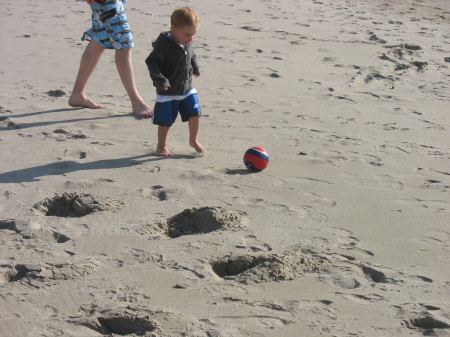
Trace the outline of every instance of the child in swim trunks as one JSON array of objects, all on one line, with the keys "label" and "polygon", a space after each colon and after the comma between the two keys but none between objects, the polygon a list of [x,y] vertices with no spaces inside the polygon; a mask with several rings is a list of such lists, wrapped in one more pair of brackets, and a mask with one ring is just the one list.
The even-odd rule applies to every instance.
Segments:
[{"label": "child in swim trunks", "polygon": [[83,34],[82,41],[87,40],[89,43],[82,56],[78,73],[72,93],[69,99],[69,105],[76,107],[85,107],[95,109],[105,108],[104,106],[96,103],[86,96],[86,88],[88,80],[95,68],[102,54],[105,49],[115,49],[115,60],[118,72],[122,82],[131,101],[133,113],[143,117],[152,117],[152,110],[144,101],[137,89],[135,83],[131,52],[131,48],[134,46],[132,34],[124,11],[124,3],[128,0],[104,0],[96,2],[95,0],[85,0],[91,6],[92,12],[92,27]]},{"label": "child in swim trunks", "polygon": [[161,33],[153,44],[153,50],[147,58],[146,62],[157,93],[156,102],[154,108],[153,123],[158,125],[158,142],[156,152],[158,156],[171,156],[167,145],[167,141],[169,129],[175,121],[179,112],[183,122],[188,122],[189,130],[189,145],[201,154],[205,151],[202,145],[198,142],[197,137],[199,132],[201,111],[196,90],[192,84],[192,75],[199,77],[200,73],[195,54],[191,45],[200,24],[199,15],[187,6],[176,10],[172,14],[170,31]]}]

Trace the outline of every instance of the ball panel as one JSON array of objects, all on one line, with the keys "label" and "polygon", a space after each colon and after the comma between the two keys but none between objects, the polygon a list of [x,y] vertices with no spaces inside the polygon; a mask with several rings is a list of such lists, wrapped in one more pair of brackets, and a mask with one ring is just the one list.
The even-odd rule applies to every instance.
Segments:
[{"label": "ball panel", "polygon": [[269,161],[269,157],[267,153],[263,148],[258,147],[254,147],[252,148],[251,148],[246,151],[246,155],[249,154],[250,154],[265,160],[268,161]]},{"label": "ball panel", "polygon": [[259,172],[263,170],[262,169],[258,169],[255,167],[251,161],[244,161],[244,164],[248,170],[255,172]]}]

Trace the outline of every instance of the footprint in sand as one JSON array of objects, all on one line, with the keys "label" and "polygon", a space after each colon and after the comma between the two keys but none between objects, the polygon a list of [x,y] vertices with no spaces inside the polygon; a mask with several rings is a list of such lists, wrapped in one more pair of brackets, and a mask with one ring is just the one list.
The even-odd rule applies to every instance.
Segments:
[{"label": "footprint in sand", "polygon": [[349,82],[349,85],[359,90],[364,86],[366,88],[372,90],[371,94],[379,96],[380,99],[383,95],[377,91],[381,90],[384,94],[384,89],[394,89],[398,77],[391,75],[386,76],[381,73],[376,69],[373,69],[369,67],[369,68],[360,69],[351,79]]},{"label": "footprint in sand", "polygon": [[82,262],[69,264],[46,264],[42,263],[38,264],[18,264],[11,268],[7,271],[0,274],[0,283],[24,282],[38,288],[45,285],[52,285],[56,281],[69,280],[78,279],[90,274],[97,268],[98,264],[96,261],[90,261],[86,262]]},{"label": "footprint in sand", "polygon": [[330,275],[323,276],[322,275],[321,280],[325,281],[330,284],[330,283],[344,289],[352,289],[359,288],[361,284],[361,282],[358,278],[351,275],[345,275],[338,273]]},{"label": "footprint in sand", "polygon": [[144,301],[147,302],[150,300],[150,296],[146,295],[142,290],[137,287],[121,285],[116,286],[118,287],[105,289],[105,294],[97,294],[100,296],[105,296],[115,302],[119,301],[125,303],[136,303]]},{"label": "footprint in sand", "polygon": [[377,175],[370,179],[362,179],[358,178],[354,179],[350,179],[350,182],[357,183],[363,186],[374,187],[380,187],[387,188],[395,190],[403,190],[403,183],[399,181],[394,179],[392,176],[386,175]]},{"label": "footprint in sand", "polygon": [[56,129],[52,132],[43,132],[42,134],[47,137],[50,138],[54,138],[58,141],[64,141],[70,139],[86,139],[89,137],[80,131],[76,133],[71,132],[64,129]]},{"label": "footprint in sand", "polygon": [[336,201],[330,199],[325,197],[323,197],[315,193],[311,192],[309,193],[305,193],[304,196],[307,199],[311,202],[314,203],[321,205],[321,206],[332,207],[336,206]]},{"label": "footprint in sand", "polygon": [[397,284],[397,281],[387,276],[385,272],[380,270],[380,267],[376,267],[366,264],[361,264],[360,262],[356,261],[354,257],[342,255],[329,255],[328,257],[330,261],[331,267],[327,268],[326,272],[320,275],[320,280],[344,289],[350,289],[374,287],[378,284]]},{"label": "footprint in sand", "polygon": [[361,269],[364,274],[367,278],[375,283],[395,283],[395,281],[386,277],[385,273],[379,270],[367,265],[361,265]]},{"label": "footprint in sand", "polygon": [[433,179],[428,179],[423,183],[422,188],[427,189],[432,189],[437,190],[443,192],[447,192],[449,188],[450,190],[450,185],[447,183],[439,180]]},{"label": "footprint in sand", "polygon": [[47,95],[51,97],[56,97],[54,98],[62,97],[67,95],[67,93],[61,90],[57,89],[55,90],[51,90],[47,92]]},{"label": "footprint in sand", "polygon": [[153,191],[152,190],[151,195],[155,198],[160,201],[165,201],[169,199],[167,192],[164,188],[165,187],[158,185],[156,185],[152,187]]},{"label": "footprint in sand", "polygon": [[195,171],[189,171],[180,175],[181,178],[186,180],[187,181],[195,181],[202,182],[206,181],[211,182],[216,182],[221,183],[225,180],[220,175],[213,172],[209,172],[203,173]]},{"label": "footprint in sand", "polygon": [[360,303],[367,303],[367,302],[371,303],[375,303],[377,302],[387,300],[382,296],[378,294],[370,294],[366,295],[358,294],[353,294],[341,293],[337,292],[336,294],[341,295],[345,298],[352,301]]},{"label": "footprint in sand", "polygon": [[62,233],[50,230],[28,230],[24,231],[16,232],[19,234],[25,239],[33,239],[43,241],[51,242],[61,244],[66,242],[70,240],[70,238]]},{"label": "footprint in sand", "polygon": [[150,253],[142,249],[125,247],[121,249],[120,256],[120,260],[116,260],[120,266],[129,266],[138,264],[153,263],[157,264],[164,261],[164,259],[161,254]]},{"label": "footprint in sand", "polygon": [[67,149],[65,150],[64,151],[63,156],[72,159],[83,159],[87,158],[87,153],[84,151],[76,149]]},{"label": "footprint in sand", "polygon": [[20,123],[16,122],[5,116],[0,116],[0,130],[16,130],[21,128],[21,127]]},{"label": "footprint in sand", "polygon": [[66,181],[64,185],[65,189],[84,189],[96,187],[101,187],[109,185],[115,181],[110,179],[104,178],[100,178],[91,181],[87,180]]},{"label": "footprint in sand", "polygon": [[353,253],[362,254],[365,256],[375,256],[372,252],[363,249],[359,247],[359,239],[355,237],[351,231],[336,227],[334,227],[327,230],[329,233],[333,234],[337,243],[337,247]]},{"label": "footprint in sand", "polygon": [[149,166],[144,164],[139,166],[138,169],[142,171],[143,172],[155,173],[159,173],[161,170],[162,169],[158,166]]},{"label": "footprint in sand", "polygon": [[140,189],[139,191],[143,197],[152,199],[160,201],[180,201],[184,197],[189,196],[193,196],[193,192],[190,188],[182,186],[171,188],[167,188],[161,185],[154,185],[153,187]]},{"label": "footprint in sand", "polygon": [[380,38],[373,32],[368,32],[369,38],[368,38],[369,40],[374,42],[377,43],[381,44],[385,44],[388,42],[385,40]]},{"label": "footprint in sand", "polygon": [[241,243],[235,246],[236,248],[245,249],[249,250],[253,252],[257,252],[272,251],[272,248],[268,244],[261,241],[257,239],[258,238],[254,235],[247,235],[240,238],[241,242]]},{"label": "footprint in sand", "polygon": [[283,204],[281,204],[271,203],[264,199],[258,198],[250,198],[250,199],[238,197],[234,197],[233,199],[241,204],[256,207],[278,211],[285,212],[289,212],[293,211],[293,209],[287,205]]},{"label": "footprint in sand", "polygon": [[[440,247],[440,249],[444,252],[450,253],[450,232],[449,232],[442,230],[429,230],[425,235],[422,240],[422,242],[428,245],[430,245],[434,247]],[[450,256],[449,256],[444,259],[449,259],[450,261]]]}]

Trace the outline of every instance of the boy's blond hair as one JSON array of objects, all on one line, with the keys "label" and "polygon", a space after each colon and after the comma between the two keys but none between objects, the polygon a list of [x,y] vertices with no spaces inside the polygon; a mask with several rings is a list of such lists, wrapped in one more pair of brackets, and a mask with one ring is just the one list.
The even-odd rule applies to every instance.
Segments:
[{"label": "boy's blond hair", "polygon": [[171,26],[179,28],[181,27],[188,26],[192,26],[199,27],[200,25],[200,20],[198,15],[194,10],[189,7],[183,7],[174,11],[171,16]]}]

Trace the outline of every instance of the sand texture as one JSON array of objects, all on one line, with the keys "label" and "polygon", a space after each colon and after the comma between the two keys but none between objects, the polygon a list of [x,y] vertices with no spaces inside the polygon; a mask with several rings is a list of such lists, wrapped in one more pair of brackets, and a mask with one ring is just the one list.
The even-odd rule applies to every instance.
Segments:
[{"label": "sand texture", "polygon": [[[89,82],[88,95],[106,109],[94,110],[69,107],[67,103],[86,43],[79,39],[90,26],[90,7],[83,1],[57,1],[1,0],[0,128],[0,337],[182,336],[189,337],[450,336],[450,4],[449,0],[393,1],[334,0],[176,1],[128,0],[126,10],[136,43],[133,54],[137,87],[148,104],[154,105],[155,91],[144,62],[158,33],[168,30],[170,13],[176,8],[186,4],[198,9],[202,23],[194,44],[202,76],[194,79],[203,114],[199,140],[207,150],[201,157],[188,145],[188,127],[178,119],[168,135],[172,158],[161,158],[155,155],[157,129],[149,119],[135,117],[114,65],[114,50],[105,52]],[[251,173],[243,166],[243,153],[252,146],[263,146],[270,155],[269,167],[261,173]]]}]

